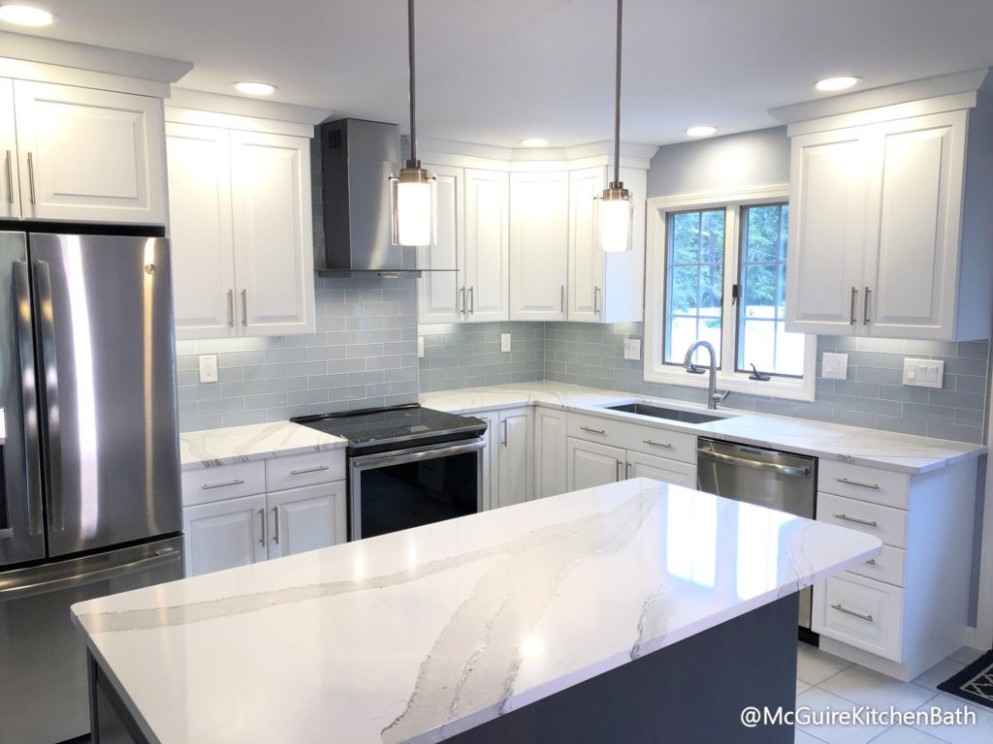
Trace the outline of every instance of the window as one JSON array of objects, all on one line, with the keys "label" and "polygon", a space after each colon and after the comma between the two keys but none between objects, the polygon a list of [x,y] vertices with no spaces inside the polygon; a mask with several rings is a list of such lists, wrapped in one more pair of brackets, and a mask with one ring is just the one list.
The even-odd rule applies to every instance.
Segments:
[{"label": "window", "polygon": [[[686,351],[697,339],[709,342],[715,349],[720,388],[736,391],[813,400],[814,341],[804,335],[785,331],[789,208],[787,187],[758,190],[744,194],[649,200],[650,228],[647,286],[645,380],[697,386],[707,385],[706,375],[688,375],[683,366]],[[709,367],[709,356],[699,349],[693,360],[698,367]]]}]

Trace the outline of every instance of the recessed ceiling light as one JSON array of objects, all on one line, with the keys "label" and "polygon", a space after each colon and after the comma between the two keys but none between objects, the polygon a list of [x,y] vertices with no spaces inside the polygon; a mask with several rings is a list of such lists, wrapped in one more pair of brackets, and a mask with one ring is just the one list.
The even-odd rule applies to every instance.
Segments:
[{"label": "recessed ceiling light", "polygon": [[520,140],[520,145],[524,147],[546,147],[549,143],[548,139],[538,138],[526,138]]},{"label": "recessed ceiling light", "polygon": [[258,96],[267,96],[272,94],[277,89],[273,85],[266,83],[258,82],[244,81],[235,83],[232,86],[239,92],[247,95]]},{"label": "recessed ceiling light", "polygon": [[706,137],[715,134],[717,130],[716,127],[707,125],[701,125],[697,126],[693,126],[686,129],[686,134],[691,137]]},{"label": "recessed ceiling light", "polygon": [[818,91],[827,92],[832,92],[844,90],[852,87],[861,82],[861,78],[854,76],[839,76],[819,80],[815,83],[815,87]]},{"label": "recessed ceiling light", "polygon": [[51,25],[54,20],[53,14],[41,8],[23,5],[4,4],[0,6],[0,21],[22,26],[35,27],[40,27]]}]

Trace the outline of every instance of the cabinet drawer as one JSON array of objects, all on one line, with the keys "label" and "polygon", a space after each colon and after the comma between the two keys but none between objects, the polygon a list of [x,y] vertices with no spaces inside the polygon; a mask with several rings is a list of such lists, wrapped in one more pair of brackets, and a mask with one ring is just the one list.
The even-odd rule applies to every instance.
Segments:
[{"label": "cabinet drawer", "polygon": [[895,661],[901,661],[902,639],[903,589],[849,574],[832,577],[814,590],[813,630],[825,636]]},{"label": "cabinet drawer", "polygon": [[635,424],[625,421],[618,421],[609,418],[570,413],[568,417],[567,432],[568,436],[662,457],[692,465],[696,464],[697,438],[695,434],[674,431],[658,427]]},{"label": "cabinet drawer", "polygon": [[182,473],[183,506],[187,506],[218,501],[265,492],[265,465],[263,461],[254,461],[186,471]]},{"label": "cabinet drawer", "polygon": [[848,464],[821,458],[819,464],[818,490],[824,492],[903,509],[907,508],[910,478],[907,474]]},{"label": "cabinet drawer", "polygon": [[271,458],[265,461],[265,477],[268,492],[341,480],[346,478],[344,449],[339,450],[315,452],[298,455]]},{"label": "cabinet drawer", "polygon": [[848,569],[851,573],[897,586],[904,586],[904,575],[905,549],[884,545],[881,554],[857,566]]},{"label": "cabinet drawer", "polygon": [[852,529],[868,533],[880,538],[886,544],[901,548],[906,547],[906,530],[907,512],[901,510],[860,501],[819,491],[816,512],[817,521],[827,522]]}]

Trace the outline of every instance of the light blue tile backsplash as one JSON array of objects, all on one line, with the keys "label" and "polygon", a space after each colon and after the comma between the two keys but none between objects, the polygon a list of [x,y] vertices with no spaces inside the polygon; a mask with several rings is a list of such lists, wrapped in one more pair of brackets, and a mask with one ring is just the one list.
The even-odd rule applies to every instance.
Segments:
[{"label": "light blue tile backsplash", "polygon": [[[542,380],[544,376],[544,324],[532,322],[502,322],[498,323],[438,325],[424,326],[419,330],[425,341],[425,356],[420,361],[420,390],[426,392],[464,387]],[[500,338],[502,333],[511,333],[511,352],[501,352]]]}]

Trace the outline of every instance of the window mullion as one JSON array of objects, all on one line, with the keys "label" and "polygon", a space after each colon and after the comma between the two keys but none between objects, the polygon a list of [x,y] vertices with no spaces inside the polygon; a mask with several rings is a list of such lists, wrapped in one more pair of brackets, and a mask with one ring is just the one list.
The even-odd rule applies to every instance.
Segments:
[{"label": "window mullion", "polygon": [[735,354],[737,334],[737,306],[731,301],[733,286],[738,281],[738,242],[739,224],[737,205],[728,205],[725,212],[724,269],[723,273],[724,299],[722,306],[722,347],[720,351],[722,374],[733,375],[735,370]]}]

